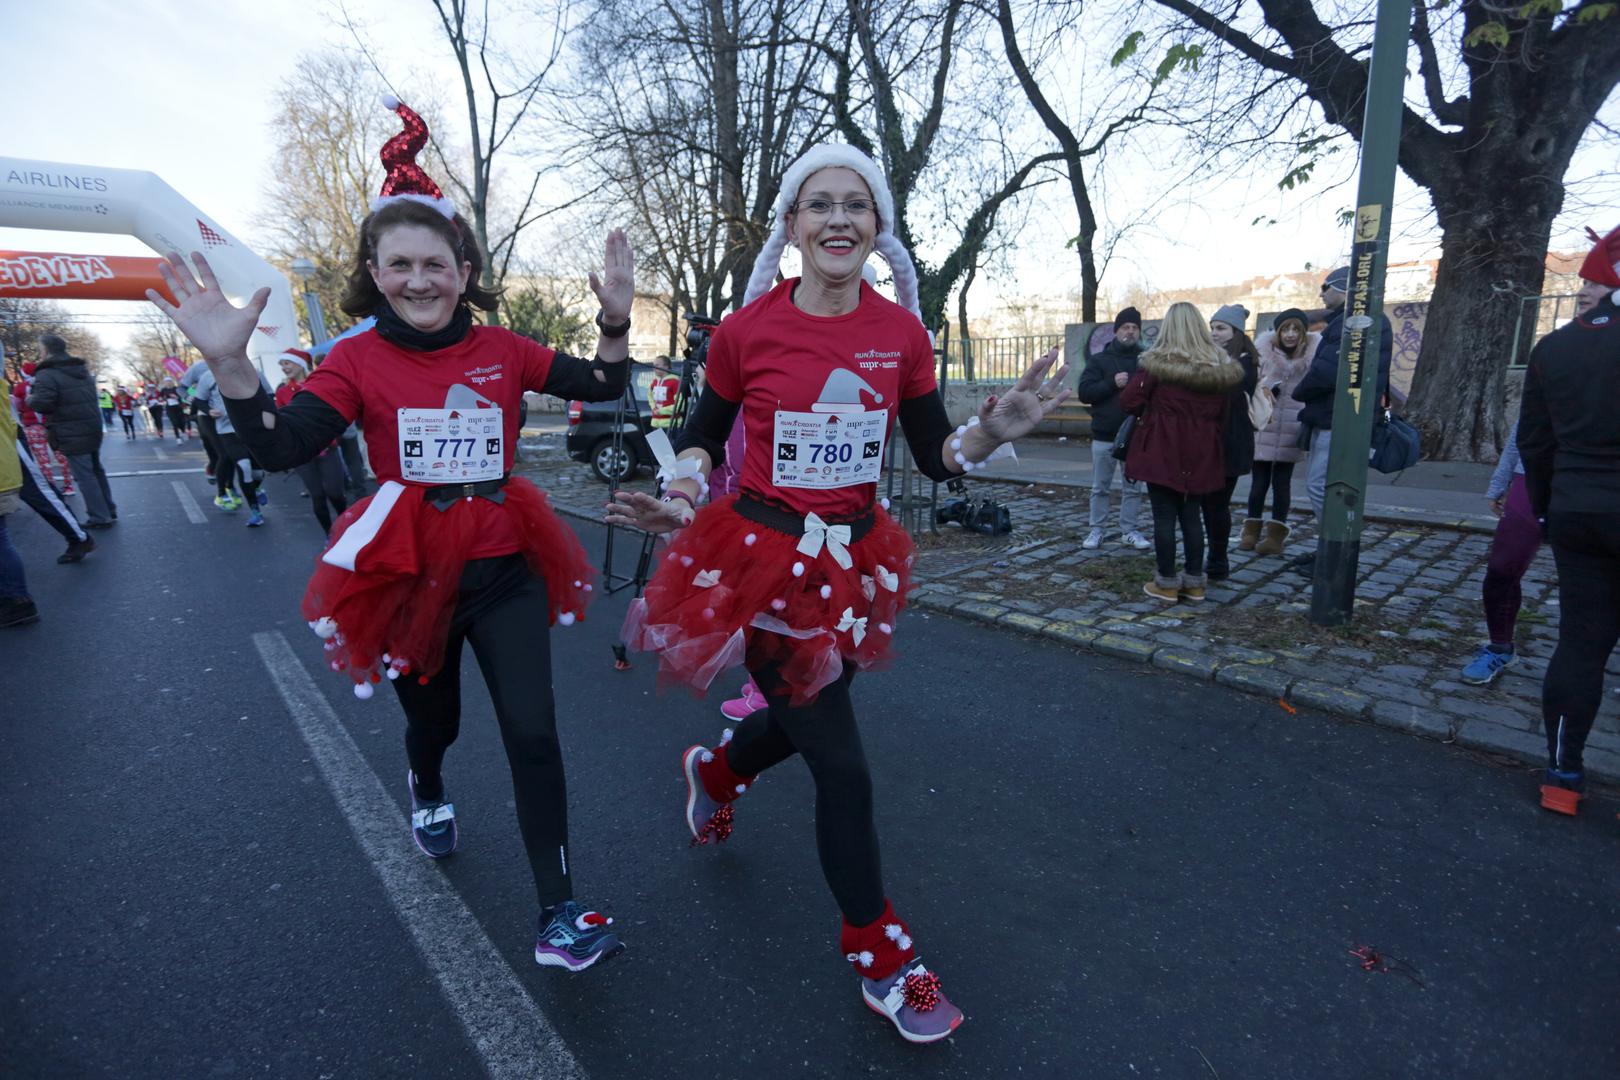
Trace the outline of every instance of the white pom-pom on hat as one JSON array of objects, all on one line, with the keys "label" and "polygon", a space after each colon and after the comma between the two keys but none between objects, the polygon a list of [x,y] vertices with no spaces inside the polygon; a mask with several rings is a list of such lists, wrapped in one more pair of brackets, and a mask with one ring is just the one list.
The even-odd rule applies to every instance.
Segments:
[{"label": "white pom-pom on hat", "polygon": [[381,97],[381,102],[384,108],[389,111],[394,111],[398,108],[400,103],[399,99],[389,92],[385,92]]}]

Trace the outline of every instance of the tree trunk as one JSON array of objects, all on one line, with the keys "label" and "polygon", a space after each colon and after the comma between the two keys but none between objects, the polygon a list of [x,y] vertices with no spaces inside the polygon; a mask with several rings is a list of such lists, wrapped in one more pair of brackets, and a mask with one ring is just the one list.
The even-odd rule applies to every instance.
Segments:
[{"label": "tree trunk", "polygon": [[1523,297],[1540,294],[1552,224],[1563,203],[1561,188],[1555,197],[1525,197],[1527,187],[1545,187],[1538,182],[1526,184],[1500,169],[1494,174],[1479,174],[1472,191],[1440,211],[1442,255],[1426,320],[1409,406],[1410,419],[1422,431],[1426,456],[1446,460],[1492,461],[1500,453],[1511,418],[1506,411],[1506,370]]}]

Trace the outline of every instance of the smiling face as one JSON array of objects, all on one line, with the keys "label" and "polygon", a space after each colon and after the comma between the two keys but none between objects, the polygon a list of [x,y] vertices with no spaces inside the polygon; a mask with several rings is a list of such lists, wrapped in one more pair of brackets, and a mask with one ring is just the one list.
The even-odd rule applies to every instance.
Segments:
[{"label": "smiling face", "polygon": [[[795,210],[787,215],[786,226],[789,238],[802,250],[803,279],[823,287],[836,287],[859,283],[862,269],[872,251],[879,225],[872,193],[864,179],[853,170],[837,167],[820,170],[807,178],[796,197]],[[864,203],[864,209],[850,209],[849,201]],[[810,204],[826,204],[825,210]]]},{"label": "smiling face", "polygon": [[281,370],[287,379],[295,382],[301,379],[304,370],[298,365],[289,360],[283,359],[278,361]]},{"label": "smiling face", "polygon": [[373,280],[396,314],[415,329],[427,332],[436,331],[449,324],[472,270],[469,262],[457,258],[450,246],[440,235],[423,226],[402,224],[388,228],[377,237],[376,259],[367,264]]}]

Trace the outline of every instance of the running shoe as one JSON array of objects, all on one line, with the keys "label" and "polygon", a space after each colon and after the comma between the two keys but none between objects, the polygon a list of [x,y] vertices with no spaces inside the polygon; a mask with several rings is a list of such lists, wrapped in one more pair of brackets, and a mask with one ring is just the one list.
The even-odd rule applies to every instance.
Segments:
[{"label": "running shoe", "polygon": [[229,495],[216,495],[213,501],[214,505],[223,511],[230,512],[237,510],[240,504]]},{"label": "running shoe", "polygon": [[1475,656],[1463,669],[1460,678],[1466,683],[1477,685],[1485,685],[1490,683],[1514,661],[1513,652],[1499,652],[1487,646],[1481,646]]},{"label": "running shoe", "polygon": [[963,1021],[963,1014],[942,993],[938,976],[928,970],[920,960],[914,960],[885,980],[862,979],[862,995],[868,1007],[891,1021],[904,1039],[914,1043],[931,1043],[948,1037]]},{"label": "running shoe", "polygon": [[1153,543],[1139,531],[1133,530],[1122,535],[1121,542],[1139,551],[1145,551],[1153,548]]},{"label": "running shoe", "polygon": [[711,751],[700,745],[694,745],[684,752],[682,766],[688,789],[685,817],[695,845],[707,844],[711,838],[718,842],[725,842],[731,834],[733,814],[730,804],[721,804],[709,797],[698,774],[698,766]]},{"label": "running shoe", "polygon": [[535,949],[535,961],[542,966],[562,967],[571,972],[583,971],[599,961],[618,955],[624,948],[623,942],[609,928],[613,920],[594,911],[587,911],[570,899],[543,912]]},{"label": "running shoe", "polygon": [[251,510],[250,515],[246,523],[247,527],[258,527],[265,524],[265,519],[260,511],[256,507]]},{"label": "running shoe", "polygon": [[442,798],[435,800],[422,799],[417,794],[413,772],[408,769],[408,787],[412,808],[411,823],[413,839],[423,854],[436,859],[447,857],[455,850],[458,840],[453,804]]},{"label": "running shoe", "polygon": [[720,707],[723,716],[730,721],[738,723],[754,712],[768,708],[768,702],[751,679],[743,686],[740,696],[723,702]]},{"label": "running shoe", "polygon": [[1086,550],[1097,550],[1101,545],[1103,538],[1103,531],[1099,528],[1092,528],[1087,534],[1082,543],[1082,548]]},{"label": "running shoe", "polygon": [[78,562],[83,560],[87,554],[94,551],[96,546],[95,540],[87,535],[83,540],[77,540],[70,542],[67,548],[57,559],[58,564],[69,564]]},{"label": "running shoe", "polygon": [[1573,817],[1578,813],[1579,803],[1583,798],[1584,772],[1564,772],[1548,769],[1545,774],[1545,780],[1540,789],[1540,805],[1546,809]]}]

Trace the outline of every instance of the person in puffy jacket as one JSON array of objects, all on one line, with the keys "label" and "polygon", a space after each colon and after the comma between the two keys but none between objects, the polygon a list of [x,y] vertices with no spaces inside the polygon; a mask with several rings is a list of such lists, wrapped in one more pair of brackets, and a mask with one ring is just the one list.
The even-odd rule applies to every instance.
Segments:
[{"label": "person in puffy jacket", "polygon": [[[1305,405],[1292,396],[1309,367],[1321,343],[1322,334],[1309,331],[1306,313],[1294,307],[1277,315],[1272,330],[1260,335],[1254,343],[1260,359],[1259,385],[1271,392],[1274,402],[1272,417],[1254,436],[1254,457],[1246,517],[1240,538],[1239,549],[1265,555],[1281,554],[1290,532],[1287,520],[1291,505],[1291,485],[1295,465],[1306,456],[1300,445],[1300,414]],[[1268,494],[1271,502],[1271,521],[1263,520]]]},{"label": "person in puffy jacket", "polygon": [[40,338],[41,359],[25,404],[44,418],[49,445],[66,456],[84,501],[87,516],[86,527],[94,529],[109,528],[117,519],[117,509],[99,456],[103,436],[97,388],[86,361],[68,355],[65,339],[49,332]]},{"label": "person in puffy jacket", "polygon": [[[1092,551],[1101,545],[1109,509],[1110,495],[1116,462],[1113,453],[1117,436],[1126,414],[1120,404],[1120,393],[1137,370],[1143,347],[1141,343],[1141,316],[1135,307],[1126,307],[1114,317],[1114,336],[1103,349],[1089,357],[1077,383],[1077,398],[1089,407],[1092,419],[1091,430],[1092,484],[1089,511],[1089,531],[1081,546]],[[1143,487],[1127,476],[1122,476],[1122,494],[1120,508],[1120,533],[1122,542],[1141,551],[1151,546],[1137,528]]]},{"label": "person in puffy jacket", "polygon": [[[1141,418],[1127,450],[1126,475],[1146,483],[1153,512],[1157,572],[1144,588],[1147,595],[1164,601],[1203,600],[1206,588],[1201,496],[1222,489],[1225,481],[1222,444],[1230,393],[1243,379],[1243,367],[1215,344],[1200,312],[1191,304],[1179,301],[1168,310],[1155,345],[1143,355],[1138,369],[1121,394],[1122,409]],[[1184,574],[1176,574],[1177,528],[1185,551]]]}]

